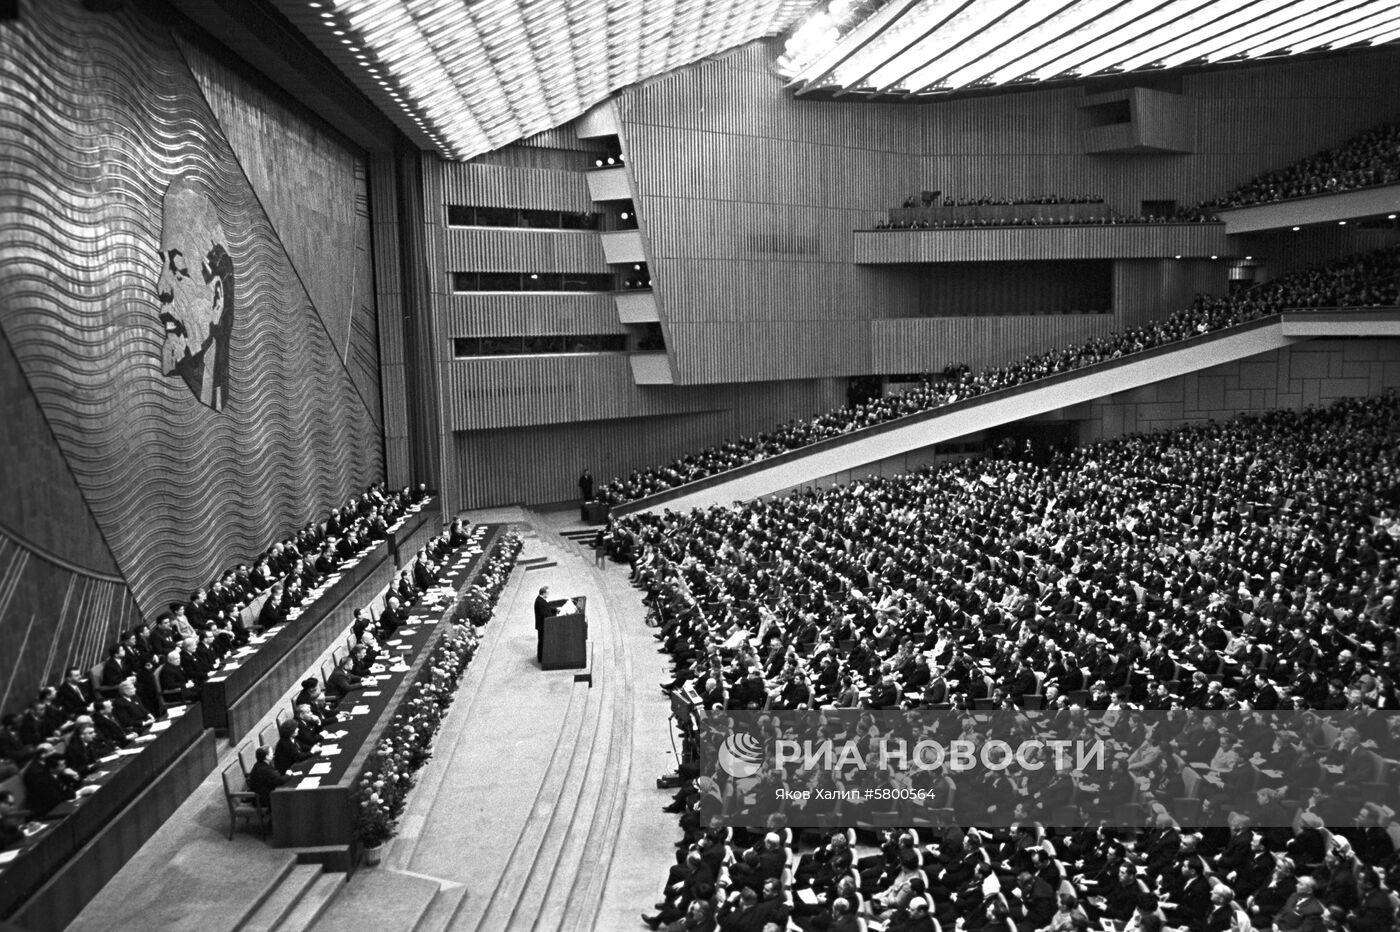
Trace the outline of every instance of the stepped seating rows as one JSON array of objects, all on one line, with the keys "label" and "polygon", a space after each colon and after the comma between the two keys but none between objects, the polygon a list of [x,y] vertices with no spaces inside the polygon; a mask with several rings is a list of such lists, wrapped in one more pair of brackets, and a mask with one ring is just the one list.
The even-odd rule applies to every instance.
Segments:
[{"label": "stepped seating rows", "polygon": [[1393,307],[1400,303],[1400,246],[1342,258],[1315,268],[1297,271],[1226,298],[1199,296],[1192,305],[1162,320],[1122,333],[1095,338],[1080,345],[1049,351],[1001,368],[975,373],[964,367],[952,366],[919,388],[791,422],[772,431],[684,456],[665,466],[636,470],[626,479],[615,478],[598,490],[598,500],[614,507],[832,438],[1015,386],[1171,344],[1295,308]]}]

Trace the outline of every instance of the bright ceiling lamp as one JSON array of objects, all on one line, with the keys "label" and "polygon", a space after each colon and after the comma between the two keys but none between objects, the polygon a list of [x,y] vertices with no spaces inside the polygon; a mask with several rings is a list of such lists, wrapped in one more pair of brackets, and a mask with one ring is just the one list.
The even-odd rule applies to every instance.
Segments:
[{"label": "bright ceiling lamp", "polygon": [[1162,0],[1131,0],[1125,4],[1117,4],[1061,36],[1058,41],[1036,53],[993,74],[989,80],[994,84],[1002,84],[1029,77],[1054,77],[1067,71],[1124,32],[1163,6]]},{"label": "bright ceiling lamp", "polygon": [[[271,0],[414,140],[449,157],[465,159],[567,123],[621,88],[789,28],[816,7],[818,0],[315,0],[337,11],[325,20],[303,0]],[[854,0],[864,9],[879,0]]]},{"label": "bright ceiling lamp", "polygon": [[1055,2],[1036,1],[1019,6],[990,27],[974,35],[954,49],[909,76],[905,83],[913,94],[929,87],[952,84],[951,76],[969,66],[986,61],[989,56],[1010,51],[1013,55],[1020,46],[1032,44],[1035,30],[1062,13],[1074,0]]},{"label": "bright ceiling lamp", "polygon": [[1302,39],[1296,39],[1288,44],[1290,55],[1325,48],[1338,48],[1367,41],[1374,36],[1395,28],[1400,19],[1400,8],[1392,3],[1389,8],[1377,12],[1358,22],[1334,27]]},{"label": "bright ceiling lamp", "polygon": [[[1347,7],[1357,6],[1355,0],[1340,0],[1340,2],[1328,4],[1300,12],[1291,6],[1251,23],[1253,29],[1242,27],[1223,38],[1222,42],[1196,56],[1213,63],[1244,55],[1248,50],[1260,47],[1277,47],[1280,38],[1334,16]],[[1164,59],[1164,66],[1169,67],[1197,59],[1190,57],[1192,49]],[[1387,4],[1391,0],[1381,0]]]},{"label": "bright ceiling lamp", "polygon": [[1211,20],[1216,3],[1212,0],[1177,0],[1131,24],[1121,34],[1105,36],[1093,56],[1074,62],[1066,69],[1083,76],[1087,76],[1118,68],[1120,62],[1145,50],[1155,48],[1166,38],[1174,37],[1179,30],[1194,27]]},{"label": "bright ceiling lamp", "polygon": [[1051,18],[1028,31],[1024,36],[948,75],[944,83],[952,87],[961,87],[983,82],[1004,84],[994,76],[1014,68],[1017,76],[1034,70],[1038,55],[1045,61],[1058,54],[1050,50],[1061,37],[1077,33],[1090,23],[1104,16],[1116,7],[1125,5],[1125,0],[1088,0],[1074,3]]},{"label": "bright ceiling lamp", "polygon": [[1377,15],[1393,20],[1397,11],[1391,0],[1378,0],[1332,15],[1309,20],[1298,24],[1282,36],[1272,36],[1263,41],[1254,42],[1237,54],[1244,58],[1253,58],[1278,53],[1285,50],[1291,53],[1297,45],[1312,46],[1316,37],[1344,26],[1349,28],[1375,21]]},{"label": "bright ceiling lamp", "polygon": [[779,59],[779,71],[792,78],[788,86],[803,83],[818,83],[824,80],[848,58],[880,40],[887,31],[901,23],[904,15],[918,5],[935,6],[939,0],[892,0],[871,16],[863,20],[847,35],[845,43],[832,43],[825,49],[807,49],[807,64],[785,57]]},{"label": "bright ceiling lamp", "polygon": [[1259,19],[1278,12],[1280,7],[1296,6],[1296,0],[1226,0],[1219,4],[1219,9],[1212,9],[1194,22],[1186,24],[1175,37],[1167,37],[1148,51],[1121,60],[1116,66],[1125,71],[1131,71],[1154,64],[1161,67],[1165,59],[1173,55],[1195,53],[1198,58],[1202,49],[1212,47],[1223,38],[1241,29],[1253,29]]},{"label": "bright ceiling lamp", "polygon": [[882,8],[833,37],[830,30],[821,36],[832,45],[808,51],[807,66],[791,74],[791,85],[799,96],[825,90],[835,94],[880,95],[895,92],[910,97],[930,97],[964,89],[1077,78],[1245,59],[1253,57],[1395,41],[1400,30],[1400,5],[1393,0],[952,0],[888,0]]},{"label": "bright ceiling lamp", "polygon": [[907,52],[969,9],[977,0],[932,0],[918,5],[890,25],[884,33],[874,40],[858,55],[852,56],[837,67],[828,82],[849,89],[860,87],[871,81],[873,74],[891,59]]},{"label": "bright ceiling lamp", "polygon": [[979,0],[979,2],[959,13],[930,32],[926,32],[919,41],[902,53],[892,58],[871,74],[869,83],[880,92],[906,86],[905,82],[911,75],[959,48],[972,39],[984,28],[1030,0]]}]

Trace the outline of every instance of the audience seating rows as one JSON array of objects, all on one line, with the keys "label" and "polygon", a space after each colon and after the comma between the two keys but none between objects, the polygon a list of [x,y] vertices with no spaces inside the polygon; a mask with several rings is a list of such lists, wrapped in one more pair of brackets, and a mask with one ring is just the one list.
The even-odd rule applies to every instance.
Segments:
[{"label": "audience seating rows", "polygon": [[1094,338],[1080,345],[1033,355],[1020,362],[974,374],[965,368],[949,370],[953,377],[930,381],[925,387],[830,411],[805,420],[794,420],[776,430],[686,455],[665,466],[634,470],[628,478],[615,477],[598,490],[597,499],[609,505],[621,504],[828,439],[980,395],[1188,339],[1293,308],[1390,307],[1400,302],[1400,246],[1351,256],[1317,267],[1293,272],[1228,297],[1198,296],[1192,305],[1164,319],[1120,333]]},{"label": "audience seating rows", "polygon": [[[1277,412],[1044,455],[1008,446],[992,455],[906,476],[876,479],[727,508],[622,518],[610,531],[612,551],[631,563],[677,671],[664,690],[693,687],[707,709],[845,708],[947,710],[955,718],[976,708],[1119,711],[1178,710],[1224,713],[1281,709],[1352,713],[1362,725],[1337,732],[1326,725],[1271,735],[1267,760],[1240,760],[1222,719],[1197,716],[1180,732],[1134,724],[1125,778],[1112,788],[1075,787],[1055,800],[1004,796],[1026,816],[1014,830],[929,825],[871,837],[846,830],[804,838],[800,812],[772,818],[764,831],[735,830],[713,821],[730,789],[705,776],[689,780],[675,798],[684,834],[652,927],[858,929],[878,918],[886,930],[981,929],[999,932],[1104,928],[1209,930],[1278,929],[1394,930],[1400,874],[1396,747],[1400,747],[1400,602],[1400,397],[1393,394],[1300,412]],[[1056,829],[1079,823],[1075,793],[1122,792],[1123,828]],[[1196,783],[1185,786],[1173,761],[1204,759]]]},{"label": "audience seating rows", "polygon": [[1332,194],[1368,187],[1400,183],[1400,123],[1387,123],[1370,129],[1347,140],[1335,147],[1314,154],[1285,167],[1268,171],[1213,200],[1199,205],[1201,210],[1223,210],[1300,198]]}]

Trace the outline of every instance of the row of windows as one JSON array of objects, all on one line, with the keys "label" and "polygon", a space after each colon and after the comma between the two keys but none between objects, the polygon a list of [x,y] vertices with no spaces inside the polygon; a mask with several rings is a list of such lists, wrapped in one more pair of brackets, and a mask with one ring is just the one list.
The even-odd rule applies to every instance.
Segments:
[{"label": "row of windows", "polygon": [[595,230],[599,228],[601,215],[594,213],[498,207],[484,207],[449,205],[447,209],[447,221],[449,226],[517,227],[543,229],[582,230]]},{"label": "row of windows", "polygon": [[577,292],[608,292],[620,290],[618,275],[611,273],[528,273],[506,272],[452,272],[451,277],[453,292],[499,291],[552,292],[562,291]]},{"label": "row of windows", "polygon": [[453,350],[455,359],[487,356],[557,354],[611,352],[626,352],[628,338],[627,334],[585,334],[581,335],[532,335],[499,337],[453,338]]}]

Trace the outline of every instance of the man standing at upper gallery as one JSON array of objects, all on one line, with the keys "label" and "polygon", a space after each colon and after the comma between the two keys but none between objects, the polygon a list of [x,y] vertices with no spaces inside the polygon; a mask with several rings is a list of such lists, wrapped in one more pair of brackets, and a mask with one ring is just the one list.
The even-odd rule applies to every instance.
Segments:
[{"label": "man standing at upper gallery", "polygon": [[549,588],[543,585],[540,589],[534,604],[535,625],[537,636],[537,662],[542,662],[543,648],[543,639],[542,634],[543,622],[545,618],[558,614],[558,608],[565,600],[550,601],[548,597]]},{"label": "man standing at upper gallery", "polygon": [[223,244],[225,240],[212,200],[181,178],[169,185],[164,198],[160,252],[161,270],[157,285],[161,321],[165,334],[161,352],[162,372],[169,377],[179,375],[200,402],[219,412],[227,401],[229,370],[229,341],[234,316],[234,270],[232,261]]},{"label": "man standing at upper gallery", "polygon": [[585,469],[582,473],[577,484],[580,491],[580,497],[582,502],[588,502],[593,500],[594,481],[589,470]]}]

